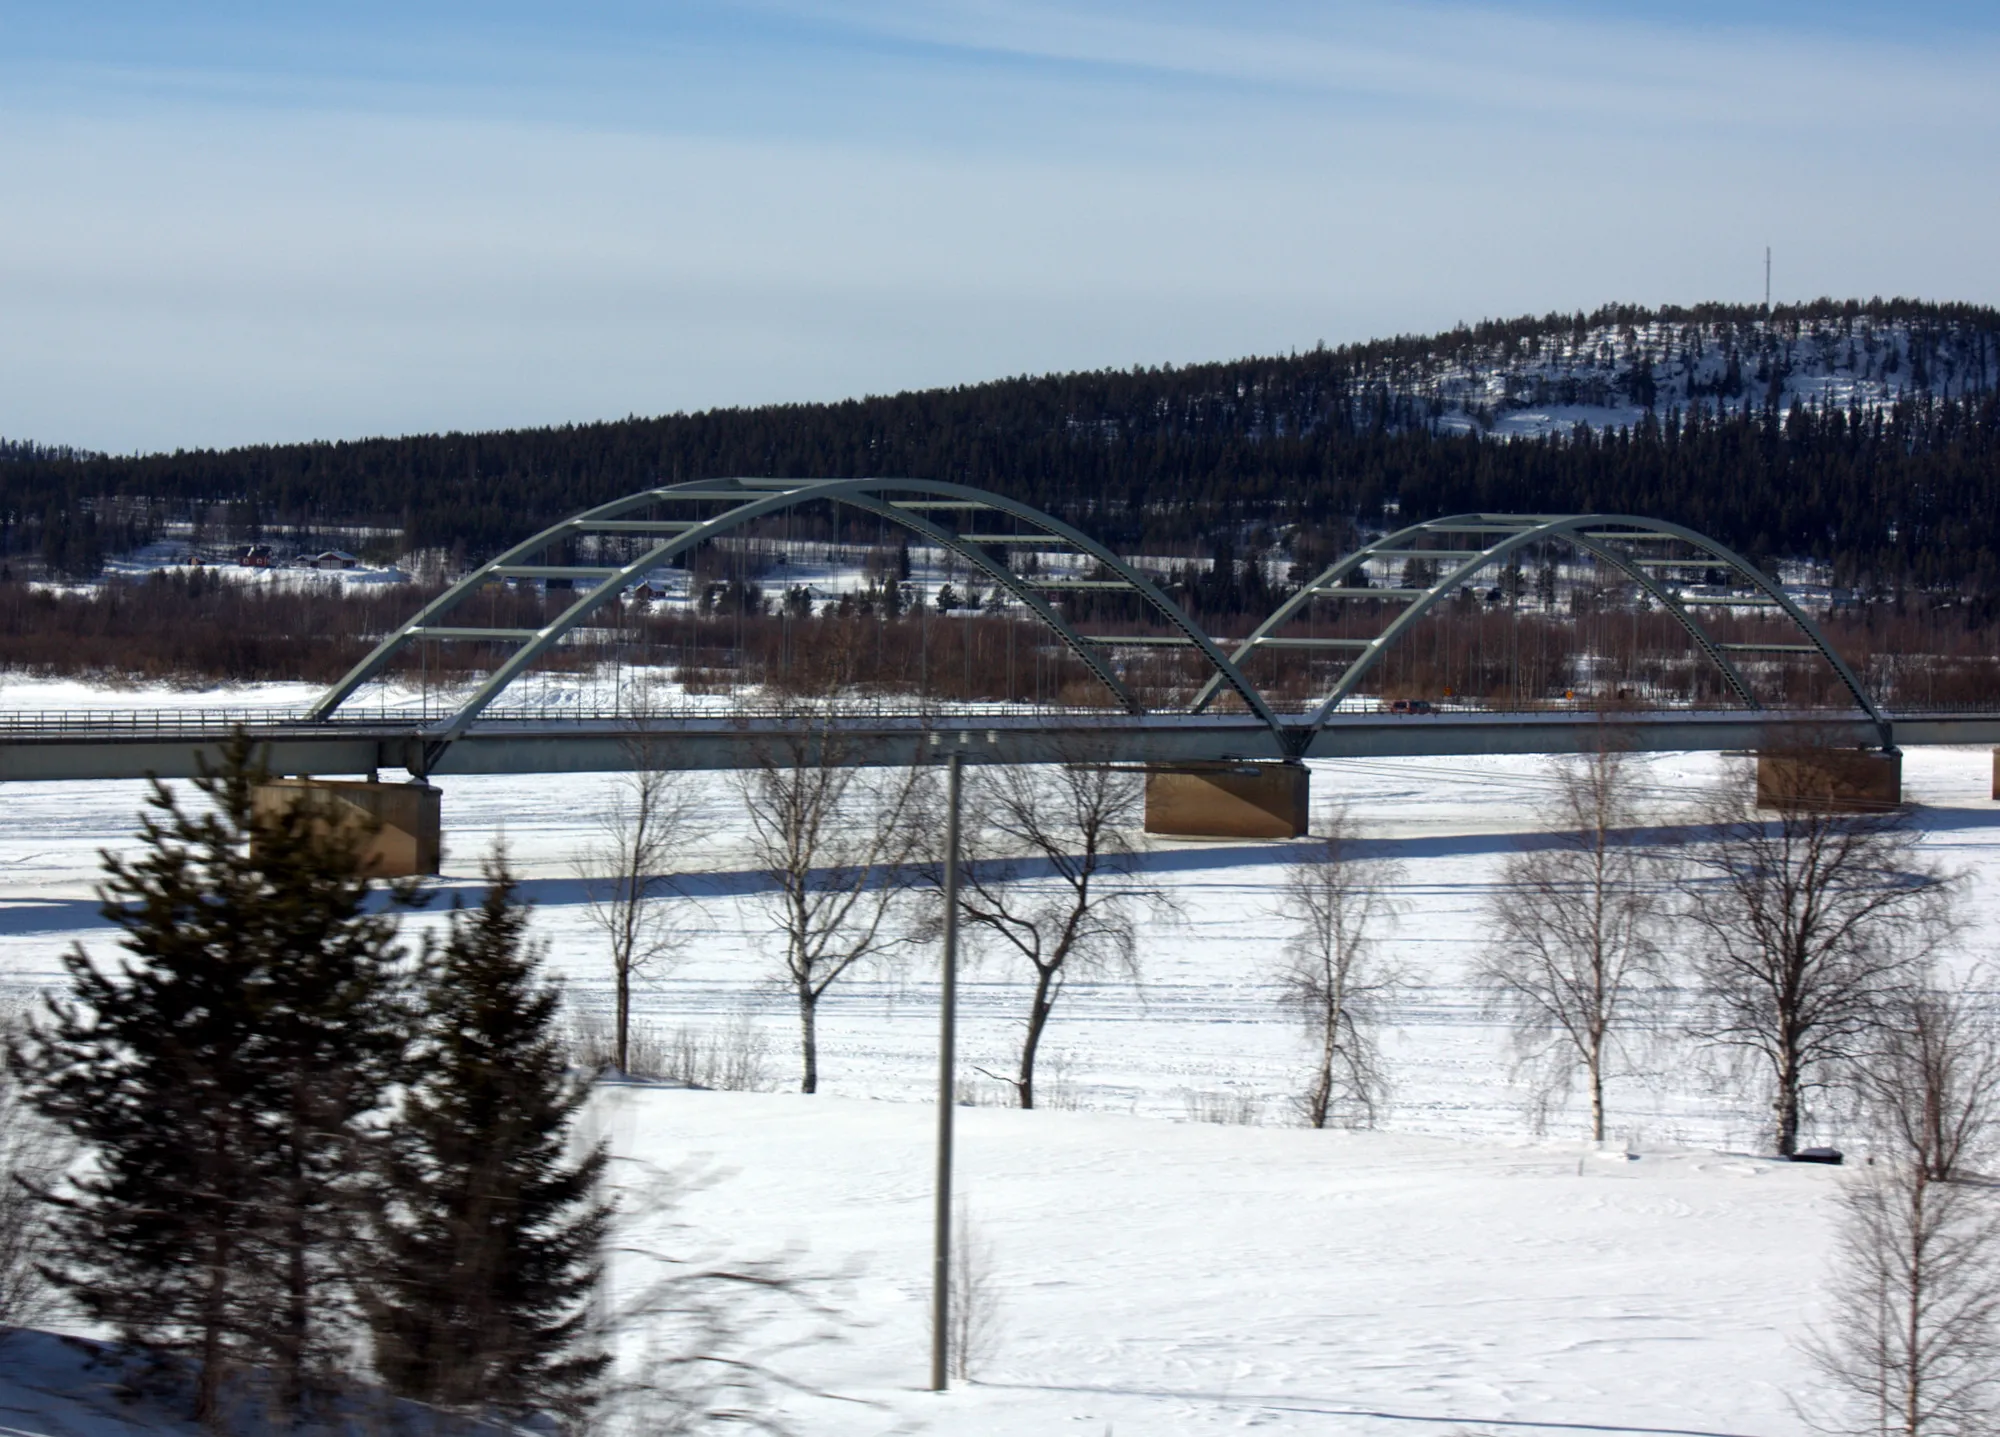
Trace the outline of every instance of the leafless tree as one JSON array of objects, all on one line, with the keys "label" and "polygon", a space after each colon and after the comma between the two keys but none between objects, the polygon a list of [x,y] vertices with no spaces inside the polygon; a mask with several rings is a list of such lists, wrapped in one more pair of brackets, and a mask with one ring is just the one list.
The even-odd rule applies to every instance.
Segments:
[{"label": "leafless tree", "polygon": [[1885,1008],[1872,1050],[1859,1066],[1858,1083],[1866,1112],[1889,1150],[1918,1165],[1935,1182],[1953,1181],[1988,1154],[2000,1113],[2000,1033],[1977,999],[1973,984],[1947,986],[1933,979],[1895,995]]},{"label": "leafless tree", "polygon": [[927,775],[923,769],[866,769],[850,764],[845,739],[834,723],[830,698],[794,704],[785,737],[771,744],[739,777],[754,860],[769,884],[764,896],[774,931],[783,943],[783,976],[796,997],[801,1026],[802,1092],[815,1093],[819,1081],[817,1007],[828,990],[851,970],[906,940],[897,913],[910,894],[904,869],[919,848],[920,836],[913,818]]},{"label": "leafless tree", "polygon": [[1992,1030],[1961,991],[1922,985],[1898,996],[1885,1021],[1882,1040],[1862,1072],[1862,1090],[1883,1150],[1842,1193],[1841,1262],[1832,1293],[1832,1324],[1807,1342],[1807,1354],[1862,1419],[1845,1430],[1922,1437],[1991,1432],[2000,1410],[2000,1215],[1990,1183],[1966,1181],[1962,1165],[1987,1147],[1994,1118],[1994,1083],[2000,1064]]},{"label": "leafless tree", "polygon": [[1556,788],[1553,843],[1511,855],[1489,904],[1490,936],[1474,975],[1495,1010],[1509,1018],[1520,1056],[1539,1067],[1562,1094],[1579,1070],[1589,1093],[1591,1138],[1602,1143],[1606,1134],[1605,1084],[1623,1033],[1660,976],[1659,932],[1665,904],[1660,876],[1646,841],[1637,833],[1633,774],[1628,755],[1613,748],[1553,763]]},{"label": "leafless tree", "polygon": [[1984,1188],[1931,1178],[1920,1162],[1899,1158],[1865,1169],[1842,1192],[1840,1243],[1830,1323],[1805,1343],[1808,1358],[1848,1403],[1850,1420],[1833,1430],[1912,1437],[1958,1437],[1990,1432],[2000,1396],[2000,1283],[1994,1275],[2000,1240],[1992,1194]]},{"label": "leafless tree", "polygon": [[635,977],[664,970],[685,946],[688,934],[676,921],[672,899],[679,893],[671,870],[677,857],[702,835],[694,792],[683,774],[661,768],[654,746],[637,730],[623,742],[631,768],[617,777],[609,801],[597,819],[597,837],[577,860],[588,920],[604,935],[610,953],[614,984],[614,1063],[619,1072],[628,1072],[632,985]]},{"label": "leafless tree", "polygon": [[1298,1106],[1308,1125],[1322,1129],[1336,1121],[1372,1126],[1387,1088],[1376,1035],[1385,1001],[1398,979],[1374,957],[1376,933],[1393,914],[1391,891],[1400,876],[1399,866],[1385,859],[1363,857],[1357,823],[1344,807],[1333,807],[1322,816],[1314,840],[1293,852],[1284,884],[1281,911],[1292,927],[1279,977],[1280,1001],[1297,1015],[1314,1050],[1314,1067]]},{"label": "leafless tree", "polygon": [[960,1198],[953,1227],[954,1238],[949,1273],[949,1296],[947,1344],[952,1377],[962,1381],[972,1380],[996,1353],[1001,1330],[1000,1292],[991,1242],[983,1226],[975,1221],[967,1204]]},{"label": "leafless tree", "polygon": [[1158,888],[1140,881],[1133,860],[1138,850],[1141,796],[1137,775],[1097,762],[981,768],[966,789],[959,914],[978,937],[1027,963],[1032,975],[1032,989],[1016,1074],[1010,1080],[1022,1109],[1034,1108],[1036,1060],[1045,1031],[1067,981],[1074,976],[1109,972],[1137,978],[1136,925],[1142,911],[1171,912],[1171,903]]},{"label": "leafless tree", "polygon": [[[47,1253],[49,1200],[71,1159],[73,1147],[32,1109],[10,1063],[0,1062],[0,1329],[27,1327],[48,1319],[57,1308],[56,1296],[38,1264]],[[19,1013],[0,1011],[0,1041],[9,1051],[24,1028]]]},{"label": "leafless tree", "polygon": [[1810,1094],[1850,1075],[1880,1019],[1883,1000],[1908,983],[1950,923],[1950,879],[1918,852],[1918,836],[1900,813],[1838,813],[1808,802],[1788,806],[1769,816],[1746,812],[1740,796],[1748,784],[1739,781],[1716,791],[1705,807],[1708,836],[1685,849],[1678,922],[1705,1009],[1689,1025],[1695,1037],[1736,1049],[1766,1069],[1773,1088],[1774,1145],[1781,1155],[1796,1153],[1805,1102]]}]

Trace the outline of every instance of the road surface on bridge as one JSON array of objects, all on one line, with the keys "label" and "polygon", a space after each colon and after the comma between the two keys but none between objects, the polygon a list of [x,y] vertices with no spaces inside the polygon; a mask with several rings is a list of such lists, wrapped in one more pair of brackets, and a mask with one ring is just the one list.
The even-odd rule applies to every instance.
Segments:
[{"label": "road surface on bridge", "polygon": [[[1752,750],[1807,742],[1842,747],[1878,747],[1879,725],[1854,710],[1460,711],[1421,715],[1343,712],[1316,723],[1302,717],[1275,730],[1254,715],[1072,711],[840,711],[829,721],[782,710],[702,711],[640,719],[615,715],[534,716],[489,712],[449,744],[438,744],[424,719],[381,714],[315,721],[304,713],[218,709],[153,712],[23,712],[0,716],[0,781],[31,781],[187,777],[216,764],[230,735],[240,730],[256,744],[264,765],[274,773],[338,776],[397,770],[427,774],[591,772],[650,767],[681,769],[741,768],[822,750],[848,765],[902,765],[962,750],[969,761],[1009,763],[1096,761],[1166,763],[1587,752],[1606,745],[1643,753]],[[1931,712],[1892,716],[1896,745],[2000,745],[2000,712]]]}]

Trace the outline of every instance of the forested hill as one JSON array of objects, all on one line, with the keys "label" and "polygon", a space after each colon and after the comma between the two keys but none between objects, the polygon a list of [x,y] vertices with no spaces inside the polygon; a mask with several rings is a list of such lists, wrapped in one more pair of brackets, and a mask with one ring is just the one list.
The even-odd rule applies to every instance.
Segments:
[{"label": "forested hill", "polygon": [[544,429],[105,458],[11,444],[0,461],[0,517],[8,550],[45,552],[55,567],[75,570],[169,518],[228,504],[237,530],[359,521],[401,527],[409,544],[487,552],[573,510],[653,483],[715,475],[916,475],[988,486],[1058,512],[1128,546],[1251,541],[1246,525],[1342,542],[1350,525],[1377,523],[1391,500],[1404,518],[1467,510],[1605,510],[1652,514],[1692,524],[1764,557],[1815,557],[1835,562],[1844,581],[2000,592],[2000,564],[1991,532],[2000,498],[2000,310],[1900,301],[1818,302],[1776,311],[1720,306],[1526,318],[1275,358],[1028,378],[838,403],[740,409]]}]

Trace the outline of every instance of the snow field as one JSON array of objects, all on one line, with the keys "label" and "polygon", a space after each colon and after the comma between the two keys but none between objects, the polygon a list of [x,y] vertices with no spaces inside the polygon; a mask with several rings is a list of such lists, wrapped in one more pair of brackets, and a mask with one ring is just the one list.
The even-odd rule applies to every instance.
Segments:
[{"label": "snow field", "polygon": [[[663,1171],[707,1170],[679,1206],[677,1244],[852,1275],[839,1297],[846,1339],[802,1348],[788,1360],[803,1379],[866,1403],[788,1398],[801,1431],[836,1434],[912,1429],[972,1433],[1481,1432],[1483,1423],[1740,1434],[1805,1432],[1788,1399],[1811,1384],[1794,1344],[1814,1315],[1838,1173],[1765,1162],[1758,1092],[1714,1077],[1682,1047],[1640,1052],[1610,1090],[1614,1131],[1642,1156],[1585,1153],[1574,1107],[1534,1133],[1505,1042],[1463,981],[1501,861],[1537,834],[1551,784],[1539,759],[1463,758],[1314,764],[1315,799],[1345,799],[1402,869],[1400,919],[1381,949],[1411,980],[1384,1045],[1395,1087],[1381,1133],[1315,1133],[1288,1125],[1303,1053],[1273,998],[1283,844],[1152,842],[1141,865],[1181,906],[1182,920],[1146,926],[1141,982],[1078,981],[1063,995],[1046,1048],[1041,1082],[1069,1111],[960,1110],[960,1184],[993,1251],[1004,1333],[978,1385],[940,1398],[920,1391],[925,1370],[936,977],[931,954],[918,951],[835,989],[822,1014],[823,1094],[694,1092],[642,1086],[605,1089],[593,1118],[621,1156]],[[129,844],[143,784],[10,785],[0,835],[0,995],[24,997],[60,981],[60,954],[73,942],[114,955],[91,896],[100,848]],[[641,1021],[713,1031],[746,1013],[766,1036],[771,1083],[796,1082],[794,1016],[774,970],[729,776],[698,775],[708,834],[685,855],[686,918],[696,939],[680,965],[637,995]],[[538,908],[537,927],[578,1008],[608,1010],[609,978],[573,866],[616,779],[591,775],[445,778],[447,892],[477,893],[479,856],[503,836]],[[1910,750],[1905,785],[1932,853],[1967,875],[1961,962],[1991,958],[2000,824],[1987,750]],[[1010,1062],[1026,995],[1019,975],[991,957],[973,961],[962,987],[961,1070],[984,1097]],[[1659,822],[1725,765],[1713,754],[1645,759]],[[52,685],[8,684],[7,708],[72,706]],[[245,707],[292,702],[291,693],[264,689],[205,700]]]},{"label": "snow field", "polygon": [[794,1248],[796,1265],[860,1272],[845,1298],[855,1322],[843,1342],[804,1349],[789,1362],[795,1375],[879,1407],[797,1398],[789,1404],[802,1430],[829,1436],[909,1430],[1019,1437],[1061,1432],[1435,1434],[1554,1429],[1735,1434],[1801,1433],[1786,1394],[1809,1381],[1792,1343],[1811,1314],[1829,1229],[1831,1171],[1703,1152],[1585,1155],[1576,1147],[1154,1122],[1083,1112],[960,1111],[960,1188],[993,1259],[998,1350],[970,1385],[940,1396],[921,1391],[926,1376],[932,1114],[920,1104],[628,1088],[606,1093],[601,1116],[617,1147],[662,1164],[714,1162],[728,1175],[687,1199],[679,1215],[751,1252]]}]

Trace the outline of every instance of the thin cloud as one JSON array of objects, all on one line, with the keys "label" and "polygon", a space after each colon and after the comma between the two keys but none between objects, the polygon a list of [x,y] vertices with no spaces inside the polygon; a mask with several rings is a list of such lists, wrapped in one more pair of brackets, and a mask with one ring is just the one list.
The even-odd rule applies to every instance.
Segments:
[{"label": "thin cloud", "polygon": [[1760,121],[1824,127],[1830,96],[1898,93],[1923,95],[1923,104],[1868,107],[1868,126],[1924,126],[1946,106],[1962,121],[2000,117],[1991,73],[1999,49],[1991,40],[1936,43],[1837,42],[1753,24],[1690,27],[1611,16],[1552,18],[1495,8],[1414,3],[1228,7],[1226,21],[1167,5],[1141,7],[1039,3],[1033,0],[864,0],[840,5],[780,4],[786,12],[952,50],[1256,85],[1277,85],[1330,95],[1372,95],[1416,104],[1488,107],[1529,114],[1626,115],[1649,108],[1717,123]]}]

